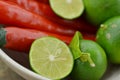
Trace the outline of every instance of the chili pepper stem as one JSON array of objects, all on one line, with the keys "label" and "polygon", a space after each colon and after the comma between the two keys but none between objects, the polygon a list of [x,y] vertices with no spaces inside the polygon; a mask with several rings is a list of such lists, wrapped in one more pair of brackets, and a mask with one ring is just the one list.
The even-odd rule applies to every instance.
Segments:
[{"label": "chili pepper stem", "polygon": [[1,25],[0,28],[1,26],[0,31],[0,47],[4,46],[6,44],[6,40],[5,35],[6,37],[6,32],[2,27]]},{"label": "chili pepper stem", "polygon": [[88,61],[91,67],[95,67],[95,64],[90,56],[90,53],[83,53],[83,51],[81,57],[80,55],[80,60],[83,62],[87,62]]}]

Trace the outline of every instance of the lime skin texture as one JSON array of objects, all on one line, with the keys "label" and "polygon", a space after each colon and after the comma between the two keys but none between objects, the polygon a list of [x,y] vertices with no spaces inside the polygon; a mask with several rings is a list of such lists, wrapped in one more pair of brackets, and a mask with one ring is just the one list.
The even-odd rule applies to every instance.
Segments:
[{"label": "lime skin texture", "polygon": [[90,66],[89,62],[82,62],[79,58],[75,60],[74,65],[74,67],[71,73],[71,78],[74,80],[100,80],[100,79],[104,74],[107,68],[107,58],[105,52],[101,46],[100,46],[95,42],[88,40],[81,40],[81,44],[80,45],[81,51],[85,53],[89,53],[91,58],[95,64],[94,68],[93,66]]},{"label": "lime skin texture", "polygon": [[85,8],[85,16],[88,20],[88,21],[94,25],[98,26],[97,27],[102,23],[106,21],[108,19],[112,17],[120,15],[120,0],[83,0]]},{"label": "lime skin texture", "polygon": [[106,52],[108,58],[110,62],[116,64],[120,64],[120,16],[116,16],[116,17],[111,18],[106,21],[102,24],[101,25],[97,33],[97,35],[96,39],[97,43],[98,43],[103,47]]}]

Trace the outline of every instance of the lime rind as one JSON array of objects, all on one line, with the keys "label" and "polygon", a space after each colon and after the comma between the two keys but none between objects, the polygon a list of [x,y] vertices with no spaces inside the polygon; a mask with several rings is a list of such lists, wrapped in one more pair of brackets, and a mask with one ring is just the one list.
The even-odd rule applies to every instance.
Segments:
[{"label": "lime rind", "polygon": [[84,10],[84,5],[83,0],[49,0],[50,4],[51,7],[54,12],[59,16],[65,19],[73,19],[77,18],[81,16]]},{"label": "lime rind", "polygon": [[75,60],[79,58],[82,54],[80,53],[82,53],[80,49],[80,43],[82,42],[80,42],[82,39],[82,34],[78,31],[77,30],[71,41],[69,45],[70,48],[72,52],[74,59]]},{"label": "lime rind", "polygon": [[74,59],[75,60],[79,58],[82,62],[87,62],[88,61],[91,67],[95,67],[95,63],[93,61],[90,56],[90,53],[82,52],[81,49],[80,44],[81,46],[81,40],[84,40],[82,38],[82,34],[78,31],[76,31],[75,35],[74,35],[72,40],[71,41],[70,45],[69,46],[72,52]]},{"label": "lime rind", "polygon": [[51,37],[44,37],[39,39],[38,39],[34,41],[31,47],[30,52],[29,59],[30,57],[30,64],[33,70],[37,73],[45,77],[56,80],[61,79],[67,76],[71,73],[73,67],[74,61],[72,54],[70,50],[67,45],[63,42],[55,38]]}]

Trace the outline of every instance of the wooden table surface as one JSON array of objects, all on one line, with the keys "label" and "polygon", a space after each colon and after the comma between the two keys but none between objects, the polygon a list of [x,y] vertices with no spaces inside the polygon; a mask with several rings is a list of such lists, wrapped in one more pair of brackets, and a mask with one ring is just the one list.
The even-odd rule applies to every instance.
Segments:
[{"label": "wooden table surface", "polygon": [[0,80],[26,80],[24,79],[14,72],[9,68],[5,65],[7,64],[4,64],[0,59]]}]

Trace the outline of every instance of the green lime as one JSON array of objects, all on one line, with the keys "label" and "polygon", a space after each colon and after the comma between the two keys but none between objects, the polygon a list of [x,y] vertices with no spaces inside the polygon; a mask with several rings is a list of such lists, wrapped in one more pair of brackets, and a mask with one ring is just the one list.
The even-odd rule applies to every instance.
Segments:
[{"label": "green lime", "polygon": [[[73,80],[100,80],[104,74],[107,68],[107,60],[105,52],[101,47],[102,46],[99,46],[96,42],[88,40],[81,40],[79,46],[80,44],[80,48],[81,52],[85,55],[83,56],[82,56],[74,61],[74,67],[71,73],[71,75],[70,75]],[[90,66],[90,63],[89,62],[85,62],[85,56],[88,56],[84,54],[89,54],[95,65],[94,66]],[[79,58],[83,58],[83,60],[81,59]]]},{"label": "green lime", "polygon": [[48,0],[50,1],[50,5],[52,9],[55,13],[63,18],[68,19],[72,19],[77,18],[82,15],[83,11],[84,11],[84,7],[83,0]]},{"label": "green lime", "polygon": [[98,80],[102,77],[105,72],[107,68],[107,60],[105,52],[102,47],[97,44],[97,43],[93,41],[87,40],[82,39],[82,34],[81,36],[80,32],[77,31],[74,36],[69,46],[73,54],[75,60],[74,63],[74,67],[71,73],[71,75],[70,75],[73,80]]},{"label": "green lime", "polygon": [[69,75],[73,68],[74,60],[71,52],[69,48],[65,43],[58,39],[53,37],[44,37],[40,38],[34,41],[31,47],[30,52],[29,59],[30,57],[30,64],[33,70],[37,73],[41,75],[50,79],[55,80],[61,79],[67,76],[68,75]]},{"label": "green lime", "polygon": [[96,41],[104,48],[107,54],[109,60],[113,63],[120,64],[120,16],[118,16],[113,18],[112,18],[106,21],[102,24],[101,25],[97,33]]},{"label": "green lime", "polygon": [[114,16],[120,15],[120,0],[83,0],[85,8],[85,13],[88,20],[89,21],[93,24],[96,25],[98,25],[102,23],[108,19]]}]

